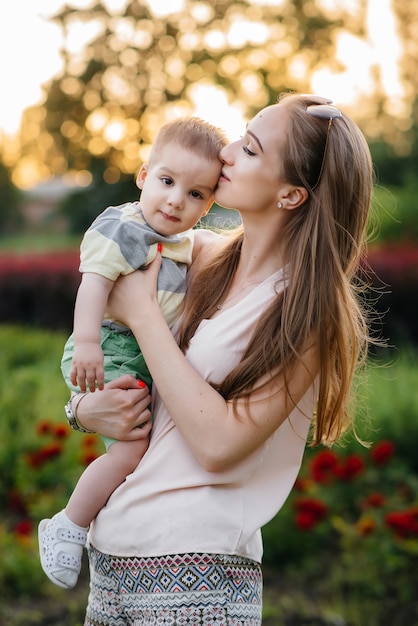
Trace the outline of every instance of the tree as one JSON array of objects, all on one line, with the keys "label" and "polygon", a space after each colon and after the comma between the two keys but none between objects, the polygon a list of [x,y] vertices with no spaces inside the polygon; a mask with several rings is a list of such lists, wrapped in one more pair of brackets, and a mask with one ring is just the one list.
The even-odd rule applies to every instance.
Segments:
[{"label": "tree", "polygon": [[[215,0],[211,2],[184,0],[183,10],[161,16],[152,11],[152,3],[145,0],[130,0],[122,14],[111,13],[104,0],[87,9],[79,10],[66,6],[53,18],[62,28],[65,38],[63,53],[65,65],[63,74],[46,86],[47,96],[44,106],[31,108],[25,115],[21,134],[23,153],[38,154],[40,160],[49,166],[51,173],[61,174],[69,169],[83,170],[102,160],[104,181],[113,182],[137,170],[139,160],[146,158],[147,151],[160,125],[172,116],[192,113],[192,93],[201,83],[221,86],[230,101],[241,101],[248,117],[261,107],[274,102],[282,90],[309,91],[311,71],[326,64],[336,70],[333,53],[337,34],[345,28],[359,36],[363,31],[366,0],[360,0],[358,13],[354,15],[340,8],[329,14],[319,3],[302,0],[283,0],[273,3],[260,0]],[[94,38],[77,57],[70,53],[68,44],[73,28],[82,22],[96,28]]]},{"label": "tree", "polygon": [[[378,119],[381,132],[374,141],[369,140],[380,183],[404,188],[407,186],[411,188],[407,195],[411,209],[410,215],[412,219],[412,210],[416,216],[414,197],[416,197],[418,162],[418,76],[416,71],[418,60],[418,41],[416,35],[418,28],[418,7],[416,3],[400,0],[392,0],[392,6],[396,18],[398,34],[402,43],[403,53],[401,60],[401,80],[404,87],[405,96],[394,103],[396,110],[386,107],[383,99],[374,111],[373,119]],[[406,231],[409,227],[408,223],[404,225]]]},{"label": "tree", "polygon": [[11,175],[10,171],[0,159],[0,231],[2,235],[17,232],[22,225],[23,219],[20,206],[21,202],[21,194],[11,181]]}]

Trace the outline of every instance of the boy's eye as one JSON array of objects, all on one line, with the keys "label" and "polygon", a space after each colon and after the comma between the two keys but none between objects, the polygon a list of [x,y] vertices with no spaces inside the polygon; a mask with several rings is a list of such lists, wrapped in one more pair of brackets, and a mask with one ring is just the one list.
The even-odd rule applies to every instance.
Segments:
[{"label": "boy's eye", "polygon": [[192,197],[197,198],[201,198],[199,199],[203,198],[202,194],[200,192],[196,191],[192,191],[191,193]]},{"label": "boy's eye", "polygon": [[173,184],[173,182],[171,178],[167,177],[162,177],[162,181],[165,185],[169,186]]}]

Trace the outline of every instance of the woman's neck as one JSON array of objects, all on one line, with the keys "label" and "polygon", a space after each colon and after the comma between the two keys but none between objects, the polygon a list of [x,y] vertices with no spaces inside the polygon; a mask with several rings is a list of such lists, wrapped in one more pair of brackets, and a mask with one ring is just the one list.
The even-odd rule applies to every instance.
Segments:
[{"label": "woman's neck", "polygon": [[283,265],[283,261],[279,245],[277,243],[277,236],[273,237],[269,236],[265,237],[259,233],[255,236],[249,235],[245,232],[241,247],[240,257],[233,282],[236,284],[243,285],[253,282],[260,282],[280,269]]},{"label": "woman's neck", "polygon": [[215,317],[222,311],[234,306],[244,298],[259,285],[281,268],[281,257],[276,250],[269,248],[267,251],[264,246],[259,245],[258,241],[254,240],[255,245],[251,245],[250,241],[244,236],[241,245],[239,258],[235,272],[224,296],[217,304],[217,309],[211,316]]}]

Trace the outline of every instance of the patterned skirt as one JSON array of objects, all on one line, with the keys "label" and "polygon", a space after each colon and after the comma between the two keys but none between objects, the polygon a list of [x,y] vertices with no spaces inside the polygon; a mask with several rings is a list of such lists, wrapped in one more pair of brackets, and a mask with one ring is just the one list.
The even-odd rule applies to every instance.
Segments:
[{"label": "patterned skirt", "polygon": [[84,626],[260,626],[262,607],[262,577],[260,565],[252,560],[236,556],[217,554],[186,554],[149,558],[125,558],[106,555],[91,546],[89,550],[90,570],[90,593]]}]

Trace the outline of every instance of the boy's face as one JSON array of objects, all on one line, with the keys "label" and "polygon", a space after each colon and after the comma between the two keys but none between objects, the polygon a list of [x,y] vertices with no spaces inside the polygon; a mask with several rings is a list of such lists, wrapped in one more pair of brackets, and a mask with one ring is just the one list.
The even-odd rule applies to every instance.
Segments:
[{"label": "boy's face", "polygon": [[146,222],[157,232],[166,236],[173,235],[187,230],[193,227],[203,215],[207,213],[213,201],[213,193],[219,179],[221,168],[221,161],[211,161],[174,143],[166,144],[151,165],[142,165],[137,178],[137,185],[141,190],[140,205]]}]

